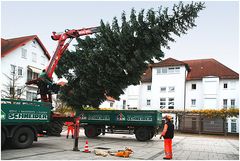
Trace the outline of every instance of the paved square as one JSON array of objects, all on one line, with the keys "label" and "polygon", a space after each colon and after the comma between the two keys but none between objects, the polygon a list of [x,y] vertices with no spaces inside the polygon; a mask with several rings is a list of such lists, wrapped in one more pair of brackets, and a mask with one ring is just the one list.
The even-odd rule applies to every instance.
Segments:
[{"label": "paved square", "polygon": [[[2,150],[1,154],[1,159],[8,160],[79,160],[140,160],[160,160],[164,157],[163,140],[159,140],[159,136],[155,137],[150,141],[146,142],[140,142],[136,140],[134,135],[111,134],[107,134],[104,136],[100,135],[97,139],[90,139],[85,137],[81,128],[79,143],[79,148],[81,151],[72,151],[73,147],[74,139],[66,139],[66,131],[63,132],[61,137],[43,137],[39,138],[39,141],[33,144],[32,148],[24,149],[6,149]],[[239,139],[235,137],[213,136],[193,134],[176,134],[173,141],[173,159],[176,160],[239,160]],[[94,148],[110,148],[110,151],[116,151],[120,149],[124,149],[125,147],[129,147],[133,149],[134,153],[128,158],[121,158],[109,155],[106,157],[98,156],[93,153]],[[89,144],[88,143],[89,149],[93,152],[89,153],[80,152],[84,149],[86,139],[88,140]]]}]

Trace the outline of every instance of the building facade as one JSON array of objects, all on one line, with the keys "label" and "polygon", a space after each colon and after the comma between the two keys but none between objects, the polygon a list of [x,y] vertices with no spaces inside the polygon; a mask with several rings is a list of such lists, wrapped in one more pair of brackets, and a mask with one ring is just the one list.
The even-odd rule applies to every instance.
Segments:
[{"label": "building facade", "polygon": [[[130,86],[126,89],[124,95],[120,96],[120,100],[115,102],[113,106],[117,109],[128,109],[151,110],[163,110],[167,109],[176,110],[221,109],[224,108],[239,108],[239,74],[213,59],[205,59],[181,61],[169,58],[157,63],[151,64],[142,77],[140,84],[136,86]],[[239,132],[238,123],[238,118],[228,118],[228,132]]]},{"label": "building facade", "polygon": [[23,99],[28,100],[34,100],[37,96],[37,86],[33,85],[24,85],[28,81],[37,78],[39,73],[44,69],[45,69],[48,63],[50,56],[48,52],[40,40],[36,35],[28,36],[10,39],[1,39],[1,81],[1,90],[2,98],[7,98],[13,91],[15,94],[15,98]]}]

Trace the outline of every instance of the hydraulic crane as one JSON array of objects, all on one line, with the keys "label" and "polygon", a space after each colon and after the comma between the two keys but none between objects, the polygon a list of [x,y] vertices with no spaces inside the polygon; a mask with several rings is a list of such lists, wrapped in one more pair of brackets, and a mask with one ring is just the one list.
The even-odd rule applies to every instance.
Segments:
[{"label": "hydraulic crane", "polygon": [[[56,94],[59,90],[59,85],[53,83],[52,78],[53,73],[60,59],[66,50],[73,39],[82,36],[91,35],[89,34],[97,33],[99,29],[99,27],[89,27],[91,28],[74,29],[70,30],[68,29],[64,31],[66,32],[60,33],[52,32],[53,35],[51,37],[53,40],[58,41],[58,44],[53,56],[52,56],[48,65],[42,72],[39,76],[39,78],[26,82],[27,85],[34,84],[38,86],[38,92],[41,96],[41,101],[44,102],[52,102],[52,92]],[[68,40],[68,42],[65,41]]]}]

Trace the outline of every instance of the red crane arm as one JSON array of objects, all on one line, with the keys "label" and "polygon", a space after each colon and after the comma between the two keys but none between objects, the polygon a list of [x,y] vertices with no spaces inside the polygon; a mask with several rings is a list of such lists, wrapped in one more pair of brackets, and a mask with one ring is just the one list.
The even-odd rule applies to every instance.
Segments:
[{"label": "red crane arm", "polygon": [[[65,30],[65,32],[63,33],[59,33],[53,32],[53,35],[50,37],[54,40],[58,41],[58,44],[53,56],[52,56],[48,66],[47,65],[46,71],[48,78],[51,79],[54,71],[57,65],[65,50],[66,50],[73,38],[77,38],[81,36],[88,35],[98,32],[99,27],[93,27],[89,28],[84,28],[76,30],[75,29],[71,30]],[[65,42],[68,38],[69,40],[66,44]]]}]

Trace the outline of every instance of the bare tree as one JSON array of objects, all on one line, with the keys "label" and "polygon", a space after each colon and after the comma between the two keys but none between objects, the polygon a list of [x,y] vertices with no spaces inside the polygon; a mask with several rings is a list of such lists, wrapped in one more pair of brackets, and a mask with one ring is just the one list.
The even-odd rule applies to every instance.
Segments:
[{"label": "bare tree", "polygon": [[16,99],[20,99],[22,95],[25,91],[26,90],[26,86],[25,84],[23,85],[19,85],[19,81],[22,77],[22,76],[17,74],[17,71],[16,66],[13,66],[13,68],[10,73],[12,74],[8,75],[4,73],[3,74],[5,77],[6,75],[7,80],[5,84],[3,84],[4,89],[1,90],[1,98],[7,98]]}]

